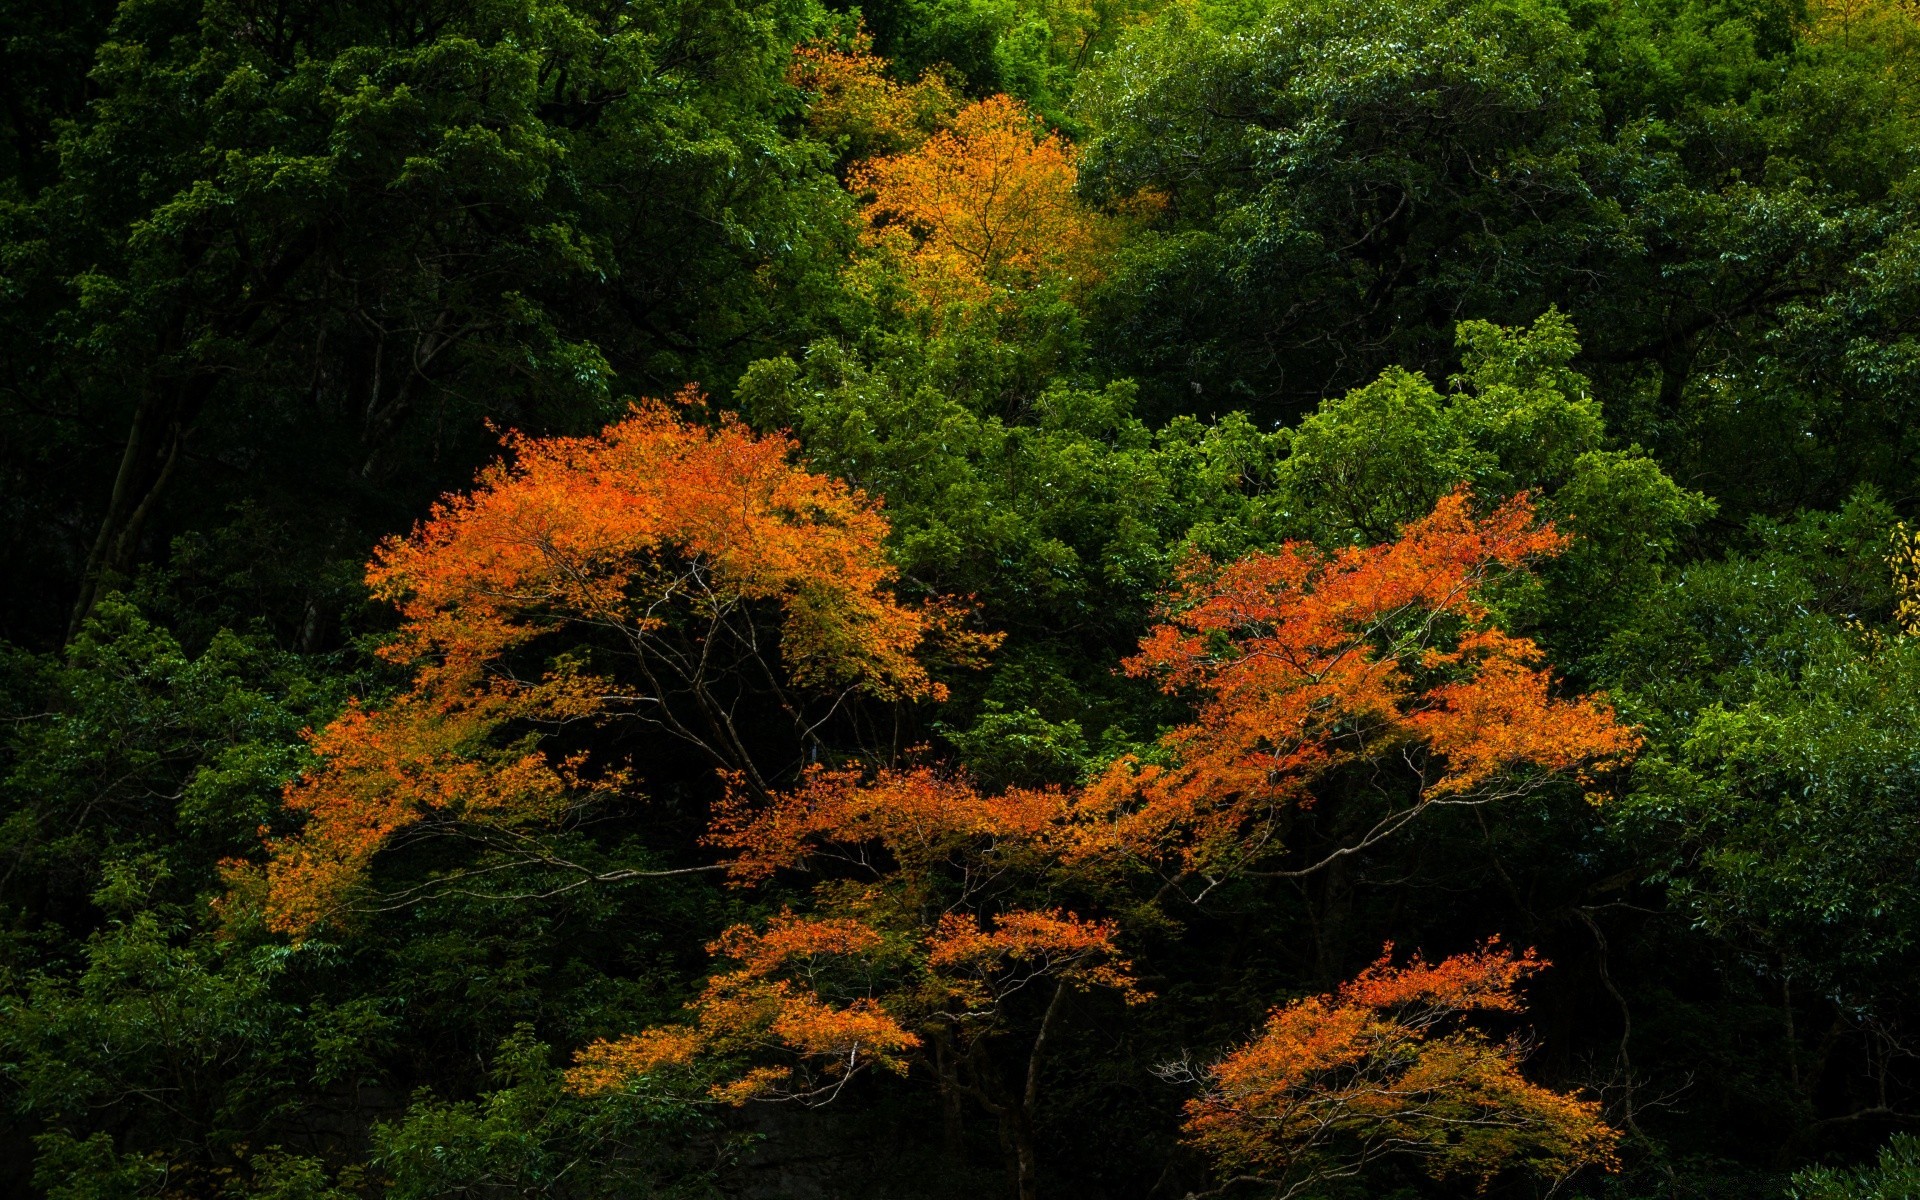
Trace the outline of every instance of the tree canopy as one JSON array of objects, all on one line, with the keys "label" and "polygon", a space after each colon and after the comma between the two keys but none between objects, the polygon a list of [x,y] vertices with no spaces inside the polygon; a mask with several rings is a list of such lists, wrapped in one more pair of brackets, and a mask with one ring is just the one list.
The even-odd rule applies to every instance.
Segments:
[{"label": "tree canopy", "polygon": [[1901,0],[376,0],[87,0],[0,16],[0,920],[0,1192],[49,1200],[396,1200],[754,1196],[969,1200],[1907,1197],[1920,1102],[1920,8]]}]

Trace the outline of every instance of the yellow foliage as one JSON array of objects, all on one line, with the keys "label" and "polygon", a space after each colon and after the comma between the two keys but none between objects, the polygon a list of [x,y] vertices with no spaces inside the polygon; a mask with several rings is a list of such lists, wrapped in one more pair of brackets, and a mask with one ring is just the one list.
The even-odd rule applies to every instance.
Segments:
[{"label": "yellow foliage", "polygon": [[1078,152],[1057,133],[1046,130],[1021,102],[998,94],[962,109],[949,126],[909,152],[874,159],[853,169],[848,185],[870,197],[864,208],[868,242],[899,267],[918,299],[936,313],[957,304],[987,302],[998,292],[1021,291],[1052,280],[1078,288],[1097,279],[1117,239],[1116,222],[1082,204],[1075,194]]}]

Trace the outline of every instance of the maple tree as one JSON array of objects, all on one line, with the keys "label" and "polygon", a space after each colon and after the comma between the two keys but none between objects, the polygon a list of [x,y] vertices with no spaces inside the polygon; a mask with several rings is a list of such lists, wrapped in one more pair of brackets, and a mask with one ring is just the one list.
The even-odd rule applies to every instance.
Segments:
[{"label": "maple tree", "polygon": [[903,264],[911,288],[935,312],[956,303],[988,301],[997,291],[1029,289],[1045,279],[1084,283],[1096,277],[1103,252],[1112,246],[1113,224],[1076,199],[1077,151],[1057,133],[1045,130],[1024,103],[1005,95],[994,95],[961,109],[946,127],[910,151],[868,160],[851,171],[848,186],[871,197],[863,207],[870,241]]},{"label": "maple tree", "polygon": [[1032,901],[1072,885],[1052,832],[1070,816],[1069,794],[1061,789],[1022,789],[986,796],[965,780],[923,768],[875,772],[813,769],[798,786],[757,807],[738,795],[718,816],[710,840],[728,853],[727,870],[736,884],[750,886],[783,869],[812,868],[827,875],[816,888],[813,915],[776,917],[762,932],[736,927],[709,949],[735,966],[716,974],[689,1006],[693,1022],[587,1046],[573,1071],[574,1086],[589,1093],[633,1087],[686,1088],[690,1074],[712,1074],[706,1095],[732,1104],[757,1099],[829,1100],[860,1070],[876,1068],[902,1073],[915,1061],[932,1073],[957,1140],[960,1104],[971,1100],[999,1123],[1019,1195],[1037,1194],[1037,1149],[1034,1129],[1043,1060],[1070,994],[1104,988],[1131,1004],[1146,1000],[1118,943],[1119,924]]},{"label": "maple tree", "polygon": [[[661,1027],[621,1039],[594,1043],[582,1050],[568,1076],[572,1088],[591,1095],[650,1080],[664,1071],[690,1069],[703,1058],[716,1059],[719,1071],[740,1062],[743,1069],[708,1086],[710,1098],[733,1104],[761,1098],[814,1100],[833,1096],[859,1071],[875,1066],[901,1074],[907,1069],[903,1054],[920,1046],[921,1040],[875,999],[884,978],[887,941],[866,923],[846,918],[799,918],[789,912],[771,921],[763,932],[744,925],[731,927],[707,949],[733,966],[709,979],[701,995],[689,1005],[697,1017],[692,1025]],[[769,1056],[780,1059],[779,1066],[754,1061]]]},{"label": "maple tree", "polygon": [[[63,1200],[742,1194],[888,1195],[1258,1196],[1717,1195],[1745,1180],[1806,1197],[1920,1194],[1907,1138],[1864,1175],[1843,1165],[1919,1115],[1920,497],[1920,0],[1571,5],[1535,0],[887,0],[887,4],[80,0],[0,6],[1,509],[0,678],[0,1052],[8,1191]],[[665,406],[689,431],[630,453],[589,445],[543,490],[517,480],[417,546],[370,609],[366,560],[500,454],[498,427],[584,434],[690,379],[712,380],[755,431],[791,430],[785,459],[696,404]],[[1443,958],[1465,932],[1552,928],[1556,968],[1504,1008],[1382,966],[1342,994],[1389,936]],[[824,498],[718,500],[765,455],[885,499],[876,528]],[[1553,1103],[1576,1073],[1600,1091],[1627,1176],[1553,1183],[1605,1137]],[[989,671],[951,671],[953,619],[925,594],[961,595],[1008,638]],[[1418,561],[1402,537],[1464,480],[1455,564]],[[1540,518],[1489,557],[1470,532],[1523,490]],[[899,572],[868,586],[815,551],[879,540]],[[1188,1045],[1223,1071],[1160,1087],[1150,1065]],[[833,1154],[849,1125],[892,1135],[879,1153]],[[1504,1052],[1526,1025],[1550,1034],[1552,1057]]]},{"label": "maple tree", "polygon": [[1187,1137],[1246,1181],[1272,1184],[1278,1196],[1293,1197],[1330,1180],[1353,1176],[1384,1156],[1413,1156],[1436,1178],[1464,1174],[1482,1183],[1515,1166],[1559,1177],[1586,1166],[1612,1167],[1618,1136],[1600,1117],[1598,1103],[1532,1084],[1519,1073],[1528,1046],[1518,1036],[1497,1042],[1465,1022],[1473,1013],[1523,1013],[1518,984],[1547,965],[1532,950],[1517,955],[1493,943],[1430,965],[1417,956],[1405,966],[1393,967],[1391,944],[1373,965],[1332,994],[1305,998],[1274,1010],[1258,1037],[1201,1070],[1175,1063],[1163,1075],[1204,1085],[1185,1107]]},{"label": "maple tree", "polygon": [[[1480,593],[1496,574],[1562,548],[1568,539],[1537,521],[1523,496],[1478,519],[1459,491],[1389,545],[1329,553],[1295,543],[1218,568],[1195,561],[1127,670],[1200,697],[1196,719],[1161,739],[1172,766],[1124,758],[1085,788],[1013,788],[987,795],[964,778],[933,770],[808,769],[798,787],[770,794],[736,787],[708,833],[736,886],[754,886],[792,869],[822,872],[812,916],[779,918],[763,932],[734,929],[711,949],[737,966],[715,975],[691,1005],[693,1022],[587,1047],[573,1075],[582,1090],[686,1085],[685,1074],[704,1063],[711,1099],[811,1099],[834,1095],[856,1071],[926,1063],[949,1105],[971,1097],[1001,1122],[1022,1196],[1035,1194],[1033,1129],[1041,1058],[1069,992],[1106,987],[1132,1003],[1145,999],[1117,947],[1118,925],[1029,902],[1074,890],[1096,902],[1127,877],[1126,864],[1171,854],[1187,872],[1215,878],[1272,854],[1286,809],[1311,803],[1311,786],[1344,765],[1401,753],[1417,763],[1418,799],[1379,822],[1355,848],[1383,839],[1425,806],[1514,796],[1562,772],[1599,768],[1630,753],[1635,739],[1597,698],[1556,699],[1537,646],[1500,631]],[[1435,1052],[1425,1069],[1441,1084],[1449,1063],[1462,1074],[1450,1086],[1495,1086],[1483,1060]],[[1017,1030],[1026,1062],[1013,1083],[993,1052]],[[1353,985],[1352,996],[1385,994],[1378,971]],[[1021,993],[1044,981],[1047,1000],[1025,1004]],[[1502,977],[1509,983],[1530,968],[1527,958]],[[1428,983],[1463,969],[1450,961]]]},{"label": "maple tree", "polygon": [[857,159],[906,151],[921,144],[952,117],[962,103],[951,83],[938,71],[928,70],[913,84],[901,84],[887,75],[888,61],[872,53],[872,36],[863,28],[856,30],[845,48],[823,38],[796,47],[787,81],[810,94],[807,123],[816,134],[832,139],[845,139],[849,156]]},{"label": "maple tree", "polygon": [[1522,794],[1558,777],[1586,780],[1625,761],[1639,743],[1600,696],[1559,697],[1537,644],[1500,630],[1483,592],[1499,575],[1564,549],[1569,538],[1537,520],[1524,493],[1477,518],[1466,490],[1456,490],[1389,544],[1329,551],[1294,542],[1220,566],[1202,557],[1189,563],[1158,624],[1123,668],[1196,700],[1195,719],[1160,738],[1170,763],[1123,757],[1092,784],[1079,804],[1078,854],[1124,853],[1171,862],[1179,876],[1216,880],[1285,853],[1289,821],[1317,804],[1317,790],[1347,767],[1404,761],[1411,774],[1369,773],[1387,808],[1355,837],[1312,864],[1287,869],[1301,874],[1374,845],[1434,806],[1478,804]]},{"label": "maple tree", "polygon": [[890,700],[940,697],[917,654],[932,640],[947,638],[962,655],[991,641],[960,632],[946,609],[902,605],[890,592],[896,575],[882,547],[888,526],[873,502],[837,481],[792,465],[792,442],[756,434],[728,416],[708,427],[690,419],[691,392],[672,404],[647,401],[595,437],[509,439],[513,460],[486,469],[472,493],[443,500],[420,528],[382,544],[367,573],[373,592],[398,607],[403,625],[382,656],[416,668],[411,685],[388,704],[356,704],[309,740],[320,762],[286,789],[286,805],[306,820],[298,833],[270,841],[262,892],[270,925],[303,932],[339,904],[395,833],[431,818],[481,830],[548,865],[563,866],[517,831],[553,821],[570,808],[629,787],[625,769],[546,749],[541,734],[580,721],[640,720],[678,739],[759,793],[772,787],[740,727],[743,707],[785,720],[799,749],[814,745],[821,726],[855,692]]}]

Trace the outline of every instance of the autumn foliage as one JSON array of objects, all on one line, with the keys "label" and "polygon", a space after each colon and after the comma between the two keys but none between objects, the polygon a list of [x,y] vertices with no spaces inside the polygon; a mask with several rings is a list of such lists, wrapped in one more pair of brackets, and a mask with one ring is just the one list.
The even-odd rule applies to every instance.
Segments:
[{"label": "autumn foliage", "polygon": [[598,1042],[582,1051],[568,1077],[571,1088],[587,1094],[663,1080],[670,1084],[704,1061],[743,1060],[748,1066],[709,1085],[710,1098],[733,1104],[764,1098],[818,1098],[833,1093],[858,1071],[874,1066],[902,1074],[905,1054],[921,1042],[875,1001],[876,965],[886,946],[879,934],[857,920],[797,918],[790,913],[773,920],[763,932],[735,925],[707,949],[729,962],[729,968],[713,976],[691,1007],[697,1018],[691,1025],[656,1028],[622,1039]]},{"label": "autumn foliage", "polygon": [[996,1033],[1006,997],[1041,979],[1076,988],[1109,987],[1133,1001],[1144,999],[1115,943],[1116,925],[1057,911],[1009,911],[983,925],[973,918],[951,912],[915,929],[882,918],[884,907],[855,901],[851,915],[777,916],[762,930],[736,925],[708,949],[727,963],[688,1006],[692,1021],[592,1044],[581,1051],[567,1079],[574,1090],[588,1094],[631,1088],[683,1089],[686,1080],[704,1075],[706,1097],[735,1106],[753,1100],[830,1099],[854,1075],[871,1067],[904,1074],[912,1055],[932,1039],[972,1041]]},{"label": "autumn foliage", "polygon": [[1106,823],[1103,845],[1210,875],[1242,868],[1283,850],[1288,816],[1317,802],[1317,789],[1344,767],[1393,759],[1413,766],[1412,802],[1390,807],[1354,846],[1382,838],[1431,805],[1476,803],[1516,794],[1556,776],[1586,777],[1626,760],[1638,742],[1600,697],[1558,697],[1538,645],[1499,629],[1482,593],[1496,577],[1565,548],[1566,536],[1538,522],[1524,495],[1476,518],[1468,493],[1459,490],[1389,544],[1328,551],[1295,542],[1221,566],[1201,558],[1190,564],[1166,604],[1166,616],[1123,667],[1132,675],[1155,678],[1168,693],[1193,697],[1196,718],[1161,738],[1172,765],[1122,759],[1088,790],[1080,820]]},{"label": "autumn foliage", "polygon": [[[691,1007],[693,1033],[667,1028],[588,1048],[572,1079],[587,1091],[658,1082],[663,1068],[690,1065],[700,1053],[735,1067],[708,1094],[727,1101],[821,1096],[863,1067],[902,1068],[896,1052],[937,1043],[941,1053],[965,1058],[1006,1032],[1011,1002],[1036,985],[1058,990],[1110,990],[1131,1004],[1146,1000],[1118,943],[1120,925],[1056,907],[1022,907],[1021,898],[1065,879],[1051,838],[1067,815],[1067,794],[1054,788],[985,796],[965,780],[924,768],[902,771],[810,770],[798,786],[755,806],[737,793],[722,809],[709,840],[729,853],[727,868],[738,886],[756,885],[782,869],[822,871],[813,918],[778,917],[761,933],[736,928],[713,949],[740,967],[717,975]],[[798,1040],[783,1033],[789,1010],[805,1013],[816,1032],[839,1020],[860,1033],[844,1042]],[[687,1058],[670,1062],[654,1055],[661,1046],[691,1047]],[[877,1023],[898,1022],[883,1038]]]},{"label": "autumn foliage", "polygon": [[[877,770],[812,767],[794,787],[766,793],[734,786],[708,833],[736,887],[756,886],[782,873],[815,875],[814,915],[731,931],[715,949],[728,963],[690,1005],[690,1021],[587,1047],[570,1077],[580,1091],[667,1087],[698,1073],[710,1100],[830,1097],[858,1070],[926,1068],[947,1098],[973,1097],[1001,1123],[1022,1197],[1033,1194],[1033,1127],[1041,1057],[1065,996],[1100,991],[1134,1004],[1148,999],[1123,951],[1121,921],[1043,900],[1067,895],[1118,912],[1141,865],[1218,878],[1281,852],[1287,815],[1321,802],[1320,790],[1344,768],[1366,762],[1405,796],[1349,850],[1386,836],[1429,806],[1513,797],[1556,777],[1582,778],[1624,760],[1636,741],[1598,697],[1560,698],[1536,645],[1500,630],[1485,592],[1499,577],[1564,548],[1567,537],[1540,523],[1523,496],[1478,517],[1461,491],[1389,545],[1327,552],[1297,543],[1223,565],[1193,562],[1127,669],[1195,702],[1195,719],[1164,736],[1154,762],[1126,756],[1084,787],[1012,788],[988,795],[962,775],[926,766]],[[1529,1084],[1519,1073],[1522,1045],[1486,1039],[1460,1019],[1476,1012],[1519,1012],[1515,984],[1544,963],[1490,946],[1476,954],[1394,969],[1386,958],[1337,993],[1276,1010],[1263,1037],[1210,1067],[1189,1110],[1188,1135],[1231,1169],[1270,1173],[1282,1185],[1354,1173],[1385,1153],[1419,1154],[1435,1173],[1486,1177],[1519,1164],[1558,1174],[1611,1159],[1613,1136],[1590,1103]]]},{"label": "autumn foliage", "polygon": [[1070,814],[1070,797],[1060,789],[1013,789],[994,795],[983,794],[966,779],[923,768],[881,771],[870,777],[857,769],[809,769],[798,786],[758,805],[737,790],[723,806],[708,839],[728,852],[727,869],[734,880],[750,884],[770,878],[776,871],[825,860],[865,862],[870,851],[880,850],[895,867],[926,871],[966,847],[978,853],[1013,853],[1046,840]]},{"label": "autumn foliage", "polygon": [[[1142,869],[1218,878],[1284,852],[1287,817],[1322,802],[1327,783],[1355,764],[1403,763],[1402,800],[1342,853],[1363,848],[1434,804],[1487,802],[1559,777],[1585,778],[1626,758],[1636,742],[1598,697],[1559,697],[1537,646],[1500,629],[1485,593],[1495,580],[1567,544],[1518,497],[1479,517],[1460,491],[1388,545],[1327,551],[1294,542],[1223,565],[1192,561],[1126,670],[1194,703],[1194,720],[1165,734],[1151,760],[1125,755],[1084,786],[983,791],[963,774],[937,767],[759,766],[732,723],[746,692],[811,731],[804,693],[937,701],[924,652],[978,654],[994,639],[958,632],[954,611],[899,602],[881,513],[854,489],[794,465],[790,441],[692,417],[692,398],[641,405],[596,438],[511,439],[513,456],[375,556],[368,581],[403,617],[387,657],[412,669],[411,685],[383,705],[357,704],[310,738],[319,764],[286,791],[305,827],[271,843],[263,875],[235,867],[235,884],[259,893],[270,926],[300,935],[346,903],[380,851],[414,828],[461,825],[528,842],[582,805],[636,785],[623,764],[556,749],[551,730],[637,720],[704,753],[726,783],[705,839],[732,885],[755,888],[781,874],[814,878],[810,910],[728,929],[708,947],[717,965],[681,1021],[585,1046],[567,1078],[574,1092],[653,1091],[719,1103],[830,1099],[862,1072],[928,1070],[951,1103],[969,1096],[1000,1122],[1023,1197],[1033,1194],[1040,1063],[1068,997],[1103,993],[1131,1005],[1149,1000],[1123,947]],[[1518,1075],[1519,1045],[1489,1041],[1457,1021],[1464,1013],[1518,1010],[1513,985],[1541,964],[1492,949],[1430,966],[1380,963],[1338,993],[1277,1010],[1261,1038],[1212,1067],[1189,1113],[1188,1134],[1231,1166],[1280,1173],[1356,1169],[1383,1152],[1421,1153],[1437,1171],[1489,1175],[1517,1161],[1559,1170],[1608,1159],[1612,1138],[1588,1104],[1532,1086]]]},{"label": "autumn foliage", "polygon": [[870,240],[901,264],[913,291],[935,311],[956,303],[989,301],[997,291],[1023,290],[1049,279],[1083,284],[1097,276],[1102,253],[1112,242],[1110,223],[1076,199],[1077,155],[1071,144],[1044,128],[1020,101],[998,94],[960,110],[949,125],[912,150],[869,160],[853,169],[848,186],[870,197],[863,209]]},{"label": "autumn foliage", "polygon": [[[753,670],[780,687],[862,691],[885,698],[933,698],[943,694],[916,656],[943,618],[893,599],[894,570],[883,550],[888,525],[873,503],[842,483],[794,466],[790,441],[755,434],[728,417],[709,427],[689,419],[686,395],[679,404],[644,403],[596,437],[510,439],[513,460],[487,469],[471,494],[448,499],[412,534],[383,543],[367,573],[372,589],[399,609],[402,630],[382,654],[416,669],[411,686],[385,705],[357,705],[310,739],[320,763],[287,789],[287,805],[306,820],[300,832],[270,844],[265,905],[272,927],[299,933],[336,908],[395,832],[431,817],[499,827],[552,820],[561,809],[628,784],[617,766],[589,772],[584,759],[543,750],[540,733],[574,722],[630,717],[647,721],[748,777],[755,771],[732,727],[719,673]],[[551,653],[526,653],[561,631],[611,644],[601,662],[636,679],[631,688],[585,664],[570,642]],[[758,653],[762,642],[778,645],[778,665]]]},{"label": "autumn foliage", "polygon": [[1205,1089],[1186,1106],[1186,1136],[1228,1168],[1271,1181],[1288,1196],[1319,1182],[1354,1175],[1382,1156],[1418,1158],[1435,1177],[1463,1175],[1483,1182],[1506,1170],[1524,1167],[1556,1178],[1588,1165],[1611,1166],[1618,1135],[1601,1120],[1597,1103],[1532,1084],[1519,1073],[1527,1046],[1516,1037],[1498,1042],[1467,1023],[1474,1013],[1522,1013],[1517,984],[1546,965],[1531,950],[1518,956],[1493,944],[1431,965],[1416,957],[1406,966],[1392,966],[1390,945],[1377,962],[1333,994],[1301,999],[1272,1012],[1261,1035],[1199,1073]]},{"label": "autumn foliage", "polygon": [[845,49],[829,41],[812,41],[796,48],[787,80],[809,94],[808,123],[815,133],[831,139],[845,139],[849,154],[856,158],[904,152],[917,146],[948,121],[962,103],[949,81],[931,70],[911,85],[898,83],[887,74],[887,61],[871,53],[872,35],[860,29]]}]

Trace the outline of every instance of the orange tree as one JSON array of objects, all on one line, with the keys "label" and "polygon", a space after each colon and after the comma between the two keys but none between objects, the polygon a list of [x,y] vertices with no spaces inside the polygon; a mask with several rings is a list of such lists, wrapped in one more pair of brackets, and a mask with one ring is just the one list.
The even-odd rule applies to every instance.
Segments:
[{"label": "orange tree", "polygon": [[950,82],[936,71],[929,70],[916,82],[906,86],[888,77],[886,60],[871,53],[872,36],[860,28],[845,48],[821,39],[796,47],[787,80],[808,94],[807,122],[811,130],[855,159],[904,152],[918,146],[949,121],[961,103]]},{"label": "orange tree", "polygon": [[[1221,566],[1196,558],[1165,602],[1164,617],[1123,667],[1193,701],[1196,718],[1164,734],[1152,756],[1125,756],[1091,784],[1078,806],[1077,854],[1133,856],[1160,867],[1171,885],[1214,884],[1236,873],[1302,875],[1373,846],[1432,808],[1515,798],[1556,779],[1590,780],[1633,754],[1637,735],[1617,722],[1603,696],[1559,696],[1537,644],[1501,630],[1486,595],[1501,576],[1564,549],[1569,539],[1536,519],[1524,494],[1477,518],[1466,491],[1455,491],[1391,543],[1330,551],[1295,542]],[[1291,834],[1310,833],[1320,817],[1336,836],[1300,861]]]},{"label": "orange tree", "polygon": [[630,723],[695,753],[759,795],[817,751],[823,728],[861,694],[891,701],[941,696],[917,655],[950,624],[943,613],[894,599],[895,573],[882,548],[888,525],[873,502],[843,484],[794,465],[789,440],[755,434],[729,417],[706,426],[689,418],[690,392],[674,404],[646,402],[593,438],[511,438],[512,461],[485,470],[472,493],[447,499],[412,534],[383,543],[367,573],[371,588],[401,613],[400,633],[381,654],[411,668],[411,684],[384,704],[356,704],[310,739],[318,763],[287,790],[286,803],[305,825],[271,842],[264,871],[235,863],[232,882],[259,899],[270,927],[301,934],[353,898],[376,854],[403,835],[459,831],[500,851],[489,871],[518,861],[570,873],[580,882],[636,874],[565,861],[537,834],[634,785],[626,763],[592,754],[582,731],[611,722]]},{"label": "orange tree", "polygon": [[831,1099],[853,1075],[871,1067],[903,1074],[916,1062],[932,1076],[942,1098],[950,1141],[957,1142],[962,1107],[970,1101],[996,1121],[1019,1196],[1038,1194],[1036,1119],[1046,1052],[1072,996],[1100,989],[1132,1004],[1145,1000],[1119,947],[1120,923],[1112,917],[1085,917],[1060,903],[1069,894],[1097,903],[1111,894],[1094,872],[1076,868],[1058,853],[1058,834],[1072,821],[1070,794],[1060,789],[1016,789],[989,797],[965,781],[924,768],[901,771],[813,770],[798,787],[755,806],[742,796],[720,815],[710,840],[726,851],[729,876],[741,886],[761,883],[779,871],[806,867],[820,874],[809,916],[778,916],[762,931],[735,927],[709,947],[726,965],[691,1004],[692,1022],[587,1047],[572,1074],[574,1086],[590,1093],[638,1086],[683,1093],[696,1082],[715,1100]]},{"label": "orange tree", "polygon": [[[712,1100],[830,1099],[859,1071],[928,1069],[949,1108],[970,1097],[998,1120],[1020,1196],[1038,1194],[1034,1123],[1044,1053],[1070,996],[1095,989],[1144,1000],[1118,944],[1124,919],[1158,922],[1151,905],[1127,899],[1144,866],[1170,872],[1172,883],[1258,872],[1277,853],[1291,812],[1313,806],[1316,788],[1352,766],[1404,764],[1411,795],[1334,855],[1364,850],[1430,806],[1520,795],[1548,779],[1597,771],[1631,753],[1634,740],[1598,698],[1557,698],[1535,646],[1500,630],[1481,593],[1500,574],[1564,546],[1564,537],[1537,523],[1524,497],[1476,518],[1465,494],[1454,494],[1390,545],[1329,554],[1296,544],[1217,568],[1197,562],[1129,668],[1195,696],[1196,720],[1165,735],[1152,761],[1124,757],[1084,788],[1013,789],[993,796],[938,771],[811,770],[798,788],[767,794],[741,786],[710,832],[734,883],[751,887],[787,870],[813,872],[812,912],[729,931],[710,948],[724,964],[690,1005],[691,1021],[587,1047],[571,1076],[580,1091],[704,1088]],[[1479,1072],[1485,1065],[1462,1055],[1430,1061]],[[1385,1115],[1355,1109],[1355,1128]]]},{"label": "orange tree", "polygon": [[1612,1166],[1617,1134],[1602,1121],[1596,1103],[1534,1085],[1518,1072],[1528,1047],[1518,1036],[1496,1041],[1468,1023],[1474,1013],[1522,1013],[1517,984],[1546,965],[1532,951],[1517,956],[1493,944],[1430,966],[1417,957],[1405,967],[1391,966],[1391,945],[1376,963],[1333,994],[1306,998],[1274,1010],[1259,1036],[1201,1070],[1182,1063],[1162,1069],[1165,1076],[1203,1087],[1185,1108],[1187,1137],[1235,1175],[1228,1183],[1266,1184],[1280,1197],[1294,1197],[1333,1180],[1355,1176],[1383,1157],[1421,1160],[1432,1176],[1471,1176],[1483,1186],[1497,1174],[1520,1167],[1558,1178],[1587,1165]]}]

